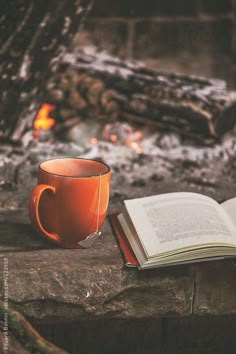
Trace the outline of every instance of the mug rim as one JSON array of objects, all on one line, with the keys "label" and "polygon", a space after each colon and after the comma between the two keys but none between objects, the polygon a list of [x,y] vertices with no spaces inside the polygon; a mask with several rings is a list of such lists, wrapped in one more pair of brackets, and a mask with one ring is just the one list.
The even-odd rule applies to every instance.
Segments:
[{"label": "mug rim", "polygon": [[[53,176],[68,178],[86,178],[97,177],[105,175],[111,172],[109,171],[111,170],[109,165],[99,160],[95,159],[86,158],[78,157],[73,157],[67,156],[69,157],[62,157],[52,158],[45,160],[39,164],[39,170],[40,170],[44,173],[46,173]],[[73,175],[75,176],[69,176],[67,175],[50,172],[44,169],[43,169],[42,165],[46,162],[58,160],[67,160],[65,159],[84,160],[89,161],[93,161],[101,164],[107,167],[107,171],[104,172],[100,174],[93,174],[85,176]]]}]

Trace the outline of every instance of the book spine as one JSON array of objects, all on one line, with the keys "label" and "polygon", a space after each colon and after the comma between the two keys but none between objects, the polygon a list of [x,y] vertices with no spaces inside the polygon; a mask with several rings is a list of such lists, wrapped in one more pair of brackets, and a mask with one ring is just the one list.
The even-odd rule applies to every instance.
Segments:
[{"label": "book spine", "polygon": [[114,212],[109,215],[109,216],[112,228],[117,239],[118,243],[119,246],[127,267],[137,267],[140,265],[139,264],[131,247],[127,239],[123,230],[117,217],[119,214],[119,212]]}]

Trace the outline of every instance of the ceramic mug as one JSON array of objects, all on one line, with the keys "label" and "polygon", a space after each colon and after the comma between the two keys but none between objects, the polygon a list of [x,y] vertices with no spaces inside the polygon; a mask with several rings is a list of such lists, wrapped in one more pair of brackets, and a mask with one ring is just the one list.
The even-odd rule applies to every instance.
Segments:
[{"label": "ceramic mug", "polygon": [[57,158],[42,162],[39,167],[38,172],[38,183],[32,190],[29,201],[29,217],[34,228],[47,238],[65,248],[79,248],[90,247],[96,237],[100,234],[100,230],[105,218],[109,200],[110,170],[109,166],[99,161],[95,160],[79,158]]}]

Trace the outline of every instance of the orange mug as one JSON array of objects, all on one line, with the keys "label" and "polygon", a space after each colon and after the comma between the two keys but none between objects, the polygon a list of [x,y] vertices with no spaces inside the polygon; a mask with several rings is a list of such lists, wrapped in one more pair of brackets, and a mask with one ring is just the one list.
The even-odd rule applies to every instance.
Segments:
[{"label": "orange mug", "polygon": [[105,218],[109,200],[110,170],[109,166],[99,161],[89,159],[77,158],[57,158],[41,162],[38,171],[38,183],[32,190],[29,201],[29,216],[33,227],[43,235],[55,243],[66,248],[85,248],[90,247],[94,240],[99,236],[101,227]]}]

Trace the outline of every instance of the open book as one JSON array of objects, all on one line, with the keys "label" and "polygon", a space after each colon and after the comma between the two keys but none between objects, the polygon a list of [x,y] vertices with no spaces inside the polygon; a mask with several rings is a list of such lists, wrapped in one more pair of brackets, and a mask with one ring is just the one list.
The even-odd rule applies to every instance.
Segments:
[{"label": "open book", "polygon": [[219,204],[211,198],[201,194],[193,193],[178,192],[176,193],[170,193],[124,201],[124,207],[121,213],[111,215],[111,221],[126,260],[126,264],[132,266],[137,266],[140,268],[150,268],[167,265],[188,263],[230,257],[236,257],[236,198],[231,199],[221,204]]}]

